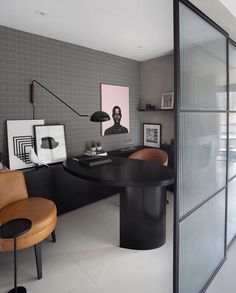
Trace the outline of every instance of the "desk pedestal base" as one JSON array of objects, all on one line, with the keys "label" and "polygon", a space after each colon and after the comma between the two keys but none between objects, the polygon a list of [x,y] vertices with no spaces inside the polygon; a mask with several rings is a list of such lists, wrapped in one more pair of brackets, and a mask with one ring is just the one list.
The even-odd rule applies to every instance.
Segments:
[{"label": "desk pedestal base", "polygon": [[18,287],[12,289],[7,293],[26,293],[27,292],[26,288],[22,286],[18,286]]},{"label": "desk pedestal base", "polygon": [[125,248],[141,250],[153,249],[160,247],[165,243],[166,233],[166,187],[128,187],[123,189],[120,195],[120,247]]}]

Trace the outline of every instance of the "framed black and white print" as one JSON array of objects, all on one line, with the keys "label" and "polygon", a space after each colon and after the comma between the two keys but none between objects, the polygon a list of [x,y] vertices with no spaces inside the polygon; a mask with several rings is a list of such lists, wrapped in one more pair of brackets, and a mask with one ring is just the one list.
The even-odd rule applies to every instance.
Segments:
[{"label": "framed black and white print", "polygon": [[144,146],[152,147],[156,148],[160,148],[161,144],[161,124],[154,124],[144,123],[143,126],[143,130]]},{"label": "framed black and white print", "polygon": [[64,161],[67,157],[66,147],[65,134],[65,127],[62,123],[61,125],[50,125],[36,126],[34,127],[35,135],[35,140],[36,152],[38,157],[42,163],[46,164],[60,162]]}]

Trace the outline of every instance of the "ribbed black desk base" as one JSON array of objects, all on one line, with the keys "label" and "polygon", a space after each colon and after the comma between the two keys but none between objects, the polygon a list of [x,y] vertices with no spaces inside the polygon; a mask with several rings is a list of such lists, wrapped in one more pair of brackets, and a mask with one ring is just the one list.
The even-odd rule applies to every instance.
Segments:
[{"label": "ribbed black desk base", "polygon": [[[27,292],[26,288],[22,286],[18,286],[15,290],[15,288],[11,289],[8,293],[26,293]],[[16,290],[17,288],[17,292]]]},{"label": "ribbed black desk base", "polygon": [[153,249],[160,247],[165,243],[166,235],[166,187],[128,187],[123,189],[122,193],[120,195],[120,247],[125,248],[141,250]]}]

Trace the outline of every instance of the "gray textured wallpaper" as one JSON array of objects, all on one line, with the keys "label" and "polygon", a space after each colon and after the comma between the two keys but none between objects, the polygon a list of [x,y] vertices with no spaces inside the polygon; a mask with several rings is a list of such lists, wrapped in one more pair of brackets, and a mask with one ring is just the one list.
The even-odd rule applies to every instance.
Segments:
[{"label": "gray textured wallpaper", "polygon": [[31,79],[35,79],[42,83],[82,114],[90,114],[100,108],[100,84],[105,83],[129,86],[130,102],[130,133],[101,137],[100,123],[92,123],[86,118],[80,118],[55,99],[36,86],[36,119],[44,119],[47,124],[63,123],[66,127],[67,147],[68,155],[80,154],[85,149],[85,145],[93,140],[99,140],[106,150],[110,150],[125,147],[132,141],[136,145],[140,144],[140,116],[137,110],[140,99],[140,63],[135,61],[86,48],[39,36],[0,26],[0,119],[1,123],[0,130],[0,152],[4,152],[4,160],[7,164],[7,148],[6,119],[32,119],[32,106],[29,101],[29,88]]}]

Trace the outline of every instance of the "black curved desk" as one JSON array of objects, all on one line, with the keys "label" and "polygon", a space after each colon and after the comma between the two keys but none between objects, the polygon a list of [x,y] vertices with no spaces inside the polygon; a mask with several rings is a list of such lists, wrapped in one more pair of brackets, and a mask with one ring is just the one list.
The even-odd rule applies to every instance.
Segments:
[{"label": "black curved desk", "polygon": [[62,166],[70,173],[81,178],[92,181],[113,186],[121,187],[120,202],[120,246],[124,248],[144,250],[156,248],[161,246],[165,243],[166,225],[166,186],[174,183],[174,174],[173,169],[150,162],[118,157],[108,157],[112,159],[112,162],[108,164],[90,167],[85,166],[72,159],[65,160]]}]

